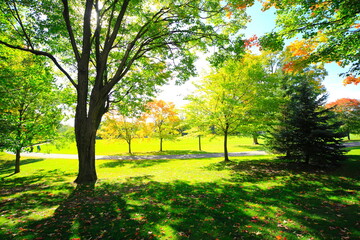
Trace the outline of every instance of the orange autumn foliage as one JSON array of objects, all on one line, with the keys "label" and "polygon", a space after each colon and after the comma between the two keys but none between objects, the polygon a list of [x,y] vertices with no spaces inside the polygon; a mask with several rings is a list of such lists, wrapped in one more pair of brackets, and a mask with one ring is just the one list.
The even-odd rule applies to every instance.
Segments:
[{"label": "orange autumn foliage", "polygon": [[277,8],[275,9],[279,9],[278,3],[276,1],[270,0],[259,0],[259,2],[261,2],[263,7],[262,10],[263,11],[265,11],[271,8],[272,7]]},{"label": "orange autumn foliage", "polygon": [[233,11],[235,11],[235,9],[239,10],[243,10],[253,5],[253,1],[246,0],[242,0],[244,1],[237,3],[239,4],[229,4],[223,8],[227,11],[226,15],[229,19],[233,15]]},{"label": "orange autumn foliage", "polygon": [[353,110],[357,109],[356,110],[360,111],[360,101],[356,99],[345,98],[341,98],[333,102],[326,104],[327,109],[328,108],[333,108],[334,106],[334,110],[337,112],[341,112],[348,111],[349,109]]},{"label": "orange autumn foliage", "polygon": [[297,40],[291,43],[288,47],[293,56],[300,57],[306,57],[310,55],[310,53],[314,51],[316,47],[316,45],[312,42],[307,41],[303,39],[304,40]]},{"label": "orange autumn foliage", "polygon": [[321,2],[313,5],[309,8],[313,11],[317,11],[318,10],[322,11],[328,9],[331,3],[332,2],[326,1],[325,2]]},{"label": "orange autumn foliage", "polygon": [[360,83],[360,77],[356,77],[352,75],[347,76],[343,81],[344,86],[345,85],[352,84],[356,85]]},{"label": "orange autumn foliage", "polygon": [[323,34],[322,35],[320,31],[320,35],[317,38],[313,39],[308,39],[296,40],[290,44],[287,48],[287,51],[290,53],[291,59],[288,63],[283,66],[283,71],[288,72],[296,72],[302,70],[308,63],[307,61],[311,55],[316,49],[320,42],[326,41],[326,40]]},{"label": "orange autumn foliage", "polygon": [[290,73],[294,73],[302,71],[306,66],[307,64],[306,62],[302,61],[304,59],[299,59],[301,60],[296,60],[290,61],[283,66],[282,69],[285,72]]},{"label": "orange autumn foliage", "polygon": [[239,9],[244,9],[248,7],[246,3],[244,3],[236,5],[236,8]]}]

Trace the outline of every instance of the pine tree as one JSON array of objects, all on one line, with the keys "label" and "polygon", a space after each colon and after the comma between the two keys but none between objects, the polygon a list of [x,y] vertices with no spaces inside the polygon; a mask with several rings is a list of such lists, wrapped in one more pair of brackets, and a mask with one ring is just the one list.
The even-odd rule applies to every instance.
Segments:
[{"label": "pine tree", "polygon": [[279,124],[272,129],[268,142],[269,148],[274,152],[286,154],[285,158],[308,164],[325,165],[333,165],[344,159],[344,151],[342,143],[342,139],[346,134],[337,131],[342,124],[334,120],[335,115],[328,109],[323,108],[328,95],[323,94],[316,88],[311,79],[310,80],[304,76],[293,77],[296,83],[286,89],[285,94],[288,99],[282,107],[280,113]]}]

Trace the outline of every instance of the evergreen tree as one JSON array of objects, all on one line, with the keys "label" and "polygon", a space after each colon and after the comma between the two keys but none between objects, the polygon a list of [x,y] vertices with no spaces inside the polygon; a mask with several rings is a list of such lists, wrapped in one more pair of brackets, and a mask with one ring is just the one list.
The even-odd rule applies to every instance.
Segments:
[{"label": "evergreen tree", "polygon": [[327,96],[321,93],[314,83],[313,79],[302,76],[290,77],[297,83],[285,90],[286,99],[288,99],[282,107],[278,125],[272,129],[268,142],[269,148],[275,152],[286,154],[286,158],[309,164],[324,165],[334,164],[344,159],[344,150],[341,140],[346,134],[336,131],[341,125],[341,123],[334,121],[335,115],[328,109],[324,108],[324,106]]}]

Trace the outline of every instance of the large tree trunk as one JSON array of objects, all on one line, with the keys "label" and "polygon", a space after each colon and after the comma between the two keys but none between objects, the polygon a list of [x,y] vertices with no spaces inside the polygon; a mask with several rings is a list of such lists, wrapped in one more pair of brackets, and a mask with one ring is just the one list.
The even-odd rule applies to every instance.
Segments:
[{"label": "large tree trunk", "polygon": [[78,175],[75,182],[79,184],[91,184],[96,182],[97,178],[96,170],[95,165],[95,144],[96,130],[92,129],[81,129],[77,130],[82,132],[81,136],[77,136],[77,144],[79,163],[78,171]]},{"label": "large tree trunk", "polygon": [[228,155],[227,143],[228,137],[228,126],[226,126],[226,128],[224,132],[224,160],[225,162],[229,162],[230,161]]},{"label": "large tree trunk", "polygon": [[15,174],[20,172],[20,157],[21,149],[16,149],[16,153],[15,164],[15,172],[14,172]]},{"label": "large tree trunk", "polygon": [[106,112],[105,108],[106,97],[100,95],[95,86],[91,94],[89,108],[87,113],[87,93],[81,88],[78,89],[78,95],[76,112],[75,119],[75,130],[76,140],[78,152],[79,164],[78,175],[75,181],[78,184],[92,184],[96,182],[97,178],[95,163],[95,153],[96,133],[101,121],[102,116]]}]

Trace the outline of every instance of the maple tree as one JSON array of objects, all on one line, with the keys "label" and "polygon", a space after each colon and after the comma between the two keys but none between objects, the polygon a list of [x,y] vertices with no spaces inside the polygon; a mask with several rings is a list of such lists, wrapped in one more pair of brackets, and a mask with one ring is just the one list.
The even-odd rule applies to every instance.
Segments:
[{"label": "maple tree", "polygon": [[344,98],[342,98],[327,104],[326,107],[337,113],[339,120],[344,124],[341,126],[341,130],[347,133],[349,141],[350,139],[350,133],[352,133],[356,134],[360,133],[360,101],[356,99]]},{"label": "maple tree", "polygon": [[107,113],[105,116],[105,120],[103,121],[99,130],[99,136],[105,139],[122,139],[126,141],[128,145],[128,154],[132,154],[131,144],[133,139],[139,136],[138,132],[140,131],[141,126],[139,118],[134,118],[136,117],[131,118],[124,115],[120,115],[112,113]]},{"label": "maple tree", "polygon": [[[157,86],[163,84],[171,77],[181,83],[195,73],[193,64],[196,57],[194,48],[205,50],[207,46],[213,46],[223,50],[230,49],[238,50],[241,37],[238,33],[246,21],[244,10],[238,3],[254,1],[187,0],[167,1],[147,0],[86,0],[82,1],[68,0],[48,0],[36,1],[6,0],[0,2],[0,44],[8,47],[48,57],[71,83],[76,91],[75,131],[79,162],[79,171],[75,182],[80,184],[97,181],[95,162],[95,143],[96,133],[103,115],[108,111],[112,102],[122,100],[122,105],[130,104],[134,100],[153,94]],[[7,35],[9,39],[2,38]],[[230,17],[228,11],[232,12]]]},{"label": "maple tree", "polygon": [[[357,84],[359,82],[360,66],[359,50],[360,42],[360,31],[359,27],[360,15],[360,6],[357,1],[349,0],[331,0],[327,1],[321,0],[314,0],[310,1],[304,0],[269,0],[264,2],[264,10],[274,6],[277,10],[277,17],[276,22],[278,30],[264,38],[270,42],[270,46],[279,41],[281,37],[291,38],[301,33],[302,40],[293,42],[293,46],[298,45],[296,54],[303,56],[302,60],[308,62],[338,62],[342,67],[349,66],[349,70],[343,75],[347,76],[344,82],[346,84],[353,83]],[[301,50],[307,50],[302,53]]]},{"label": "maple tree", "polygon": [[142,117],[143,121],[147,122],[152,130],[152,136],[158,137],[160,141],[159,150],[163,152],[163,139],[174,139],[178,134],[176,127],[180,124],[180,119],[173,103],[169,102],[166,102],[162,100],[154,100],[147,103],[147,107],[146,111]]},{"label": "maple tree", "polygon": [[230,161],[228,156],[227,141],[229,135],[239,133],[240,129],[244,128],[254,121],[255,116],[254,109],[258,107],[262,101],[262,89],[266,89],[267,83],[270,79],[265,69],[264,60],[261,56],[247,54],[239,61],[233,60],[227,61],[225,65],[214,73],[209,75],[201,80],[201,84],[196,85],[197,89],[194,94],[187,97],[191,101],[186,107],[187,111],[193,113],[189,116],[197,115],[196,126],[201,126],[202,130],[205,126],[209,128],[213,127],[216,133],[224,136],[224,161]]}]

